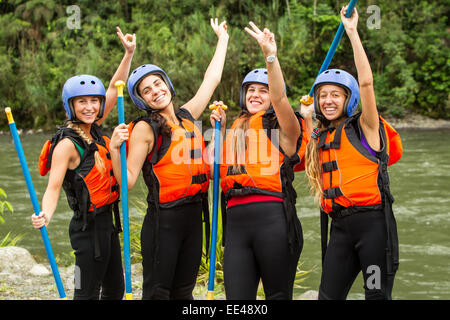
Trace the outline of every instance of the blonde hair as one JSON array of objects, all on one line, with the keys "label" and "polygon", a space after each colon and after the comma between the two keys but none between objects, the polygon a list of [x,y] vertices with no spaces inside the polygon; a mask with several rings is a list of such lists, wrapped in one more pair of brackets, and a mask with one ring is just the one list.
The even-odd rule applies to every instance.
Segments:
[{"label": "blonde hair", "polygon": [[[78,124],[72,122],[72,121],[68,120],[66,123],[67,127],[72,129],[73,130],[89,145],[94,141],[88,136],[87,135]],[[95,164],[98,170],[103,174],[106,172],[106,167],[104,162],[98,151],[95,151],[94,156],[95,160]]]},{"label": "blonde hair", "polygon": [[[320,200],[323,194],[322,173],[322,167],[321,163],[320,152],[317,146],[319,140],[311,137],[306,149],[305,154],[305,172],[309,183],[311,195],[315,196],[314,197],[314,201],[316,204],[320,204]],[[318,128],[321,132],[325,128],[322,123],[319,122]]]},{"label": "blonde hair", "polygon": [[[246,162],[242,163],[241,157],[243,157],[248,147],[248,138],[246,134],[249,127],[249,121],[251,114],[247,112],[242,112],[237,119],[238,123],[232,131],[231,142],[231,153],[232,157],[231,162],[233,165],[233,173],[244,173],[242,166]],[[230,163],[229,161],[227,158],[227,162]]]},{"label": "blonde hair", "polygon": [[[318,138],[311,137],[306,149],[305,154],[305,170],[306,176],[308,180],[310,188],[310,192],[314,197],[314,203],[321,205],[320,200],[322,198],[323,194],[322,167],[322,160],[320,156],[320,152],[317,146],[318,144]],[[325,126],[322,122],[318,121],[319,136],[324,130],[328,129],[328,126]],[[320,92],[324,85],[321,85],[317,88],[316,88],[314,96],[318,98],[317,103],[319,103],[320,96]],[[342,89],[346,98],[346,102],[348,99],[348,93],[345,88],[337,84],[332,83],[330,84]],[[344,114],[344,118],[346,118],[345,113],[345,108],[343,110]]]},{"label": "blonde hair", "polygon": [[[245,153],[249,146],[249,135],[248,131],[249,127],[249,120],[254,115],[246,111],[242,111],[241,113],[235,121],[239,121],[236,125],[231,131],[231,152],[228,153],[229,150],[227,150],[227,163],[232,163],[232,169],[234,174],[240,174],[245,173],[244,169],[246,164]],[[271,123],[271,127],[276,118],[276,114],[269,120]],[[228,155],[231,155],[232,159],[228,159]],[[277,122],[276,124],[277,128],[279,125]]]}]

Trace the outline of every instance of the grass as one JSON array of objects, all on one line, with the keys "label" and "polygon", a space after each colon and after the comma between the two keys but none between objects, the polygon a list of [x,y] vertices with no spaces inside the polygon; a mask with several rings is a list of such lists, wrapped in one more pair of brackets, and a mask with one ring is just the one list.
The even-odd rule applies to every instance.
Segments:
[{"label": "grass", "polygon": [[[5,211],[6,210],[7,210],[11,213],[15,212],[14,211],[13,207],[10,202],[7,201],[7,195],[4,189],[0,188],[0,224],[4,224],[5,222],[3,215]],[[21,234],[14,236],[11,235],[11,232],[7,232],[9,233],[2,239],[0,239],[0,247],[13,246],[15,246],[24,235],[25,234]],[[4,199],[6,200],[1,200]]]},{"label": "grass", "polygon": [[25,234],[20,234],[13,237],[12,235],[11,237],[11,232],[8,232],[8,233],[4,238],[0,240],[0,247],[15,246],[24,235]]}]

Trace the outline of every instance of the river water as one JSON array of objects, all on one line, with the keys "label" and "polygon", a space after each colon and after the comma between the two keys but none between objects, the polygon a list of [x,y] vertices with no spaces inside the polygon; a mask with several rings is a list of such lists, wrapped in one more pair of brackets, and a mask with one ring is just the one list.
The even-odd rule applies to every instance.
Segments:
[{"label": "river water", "polygon": [[[402,159],[396,164],[390,167],[391,190],[395,198],[394,211],[397,220],[400,248],[400,266],[395,279],[393,299],[450,299],[450,246],[448,232],[450,228],[450,131],[400,131],[403,143],[404,151]],[[4,212],[5,224],[0,224],[0,241],[10,230],[13,235],[23,234],[23,237],[17,245],[28,249],[37,260],[43,261],[46,257],[39,231],[31,227],[30,217],[33,212],[32,207],[15,149],[9,135],[0,135],[0,164],[0,187],[5,190],[14,209],[14,213]],[[314,205],[305,185],[304,173],[298,173],[295,182],[298,195],[297,206],[299,216],[303,226],[305,243],[301,258],[303,270],[312,270],[301,284],[308,289],[294,289],[299,293],[308,290],[317,290],[320,282],[321,264],[320,234],[318,209]],[[72,214],[67,204],[63,190],[56,212],[48,230],[55,256],[67,256],[71,251],[68,235],[68,224]],[[38,198],[40,202],[47,183],[47,177],[41,177],[38,172],[37,165],[40,149],[49,136],[44,134],[20,136]],[[130,219],[142,219],[132,204],[138,200],[145,201],[146,192],[141,177],[139,183],[130,193]],[[353,299],[363,299],[363,282],[361,274],[355,281],[348,298]]]}]

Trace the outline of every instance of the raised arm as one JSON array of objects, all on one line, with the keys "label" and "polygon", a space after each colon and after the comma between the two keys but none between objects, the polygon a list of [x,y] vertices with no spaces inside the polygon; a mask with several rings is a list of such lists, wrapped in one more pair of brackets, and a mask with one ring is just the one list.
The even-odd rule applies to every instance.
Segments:
[{"label": "raised arm", "polygon": [[227,26],[224,20],[219,26],[217,18],[215,19],[211,19],[211,25],[218,38],[218,40],[215,53],[206,71],[202,82],[195,96],[185,104],[182,107],[186,109],[190,112],[194,119],[198,119],[208,104],[213,94],[221,79],[227,50],[229,36],[227,32]]},{"label": "raised arm", "polygon": [[123,45],[125,49],[125,53],[121,62],[118,68],[112,78],[109,84],[106,94],[105,108],[104,113],[102,118],[97,121],[99,125],[105,120],[110,111],[111,111],[117,100],[117,89],[114,84],[120,80],[126,82],[128,77],[133,56],[136,46],[136,38],[135,34],[128,34],[124,35],[119,27],[116,26],[117,34]]},{"label": "raised arm", "polygon": [[[281,131],[282,139],[287,140],[287,145],[295,147],[299,136],[301,128],[292,108],[286,95],[285,84],[277,55],[277,48],[274,36],[275,35],[266,28],[262,32],[253,22],[249,22],[252,29],[246,27],[245,29],[252,37],[256,39],[262,50],[265,57],[268,74],[270,98],[276,114]],[[267,58],[272,56],[276,59],[272,62],[268,61]]]},{"label": "raised arm", "polygon": [[358,80],[360,88],[360,95],[362,110],[360,121],[361,127],[368,142],[372,149],[376,150],[380,150],[379,123],[379,118],[376,103],[373,81],[373,77],[371,67],[357,31],[358,15],[356,8],[350,18],[346,18],[345,15],[347,7],[341,8],[341,19],[344,25],[347,34],[350,40],[353,50],[355,63],[358,75]]}]

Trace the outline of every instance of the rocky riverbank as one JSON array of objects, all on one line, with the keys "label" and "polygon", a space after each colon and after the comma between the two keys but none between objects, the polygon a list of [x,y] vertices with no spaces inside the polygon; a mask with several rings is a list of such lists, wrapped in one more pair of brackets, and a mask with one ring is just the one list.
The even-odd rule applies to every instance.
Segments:
[{"label": "rocky riverbank", "polygon": [[420,115],[415,114],[411,114],[402,118],[384,117],[394,128],[399,129],[423,129],[427,130],[444,129],[450,129],[450,120],[438,119],[434,119]]},{"label": "rocky riverbank", "polygon": [[[0,300],[55,300],[59,299],[58,293],[51,270],[50,264],[38,264],[26,249],[18,247],[0,247]],[[68,267],[58,267],[59,271],[65,290],[68,299],[72,299],[74,287],[74,266]],[[133,299],[140,300],[142,296],[142,264],[134,264],[131,266],[132,276]],[[317,291],[310,290],[295,298],[297,300],[317,300]],[[203,288],[197,286],[194,291],[195,299],[202,300],[206,299],[206,294],[207,288]],[[224,294],[215,296],[215,300],[225,300]]]}]

